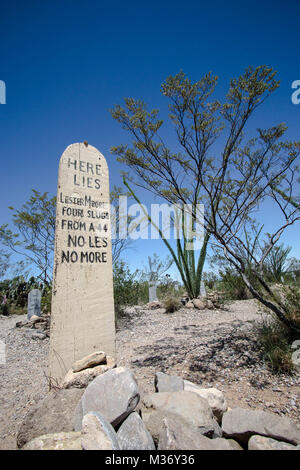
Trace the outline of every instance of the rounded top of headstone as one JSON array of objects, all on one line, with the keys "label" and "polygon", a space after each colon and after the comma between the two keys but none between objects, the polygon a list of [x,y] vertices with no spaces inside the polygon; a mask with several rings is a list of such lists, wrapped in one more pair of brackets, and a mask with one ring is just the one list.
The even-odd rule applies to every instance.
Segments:
[{"label": "rounded top of headstone", "polygon": [[91,145],[86,141],[80,142],[71,144],[66,148],[62,155],[60,159],[60,163],[66,159],[64,158],[71,156],[79,160],[83,160],[85,161],[98,163],[107,168],[107,162],[103,154],[95,147]]}]

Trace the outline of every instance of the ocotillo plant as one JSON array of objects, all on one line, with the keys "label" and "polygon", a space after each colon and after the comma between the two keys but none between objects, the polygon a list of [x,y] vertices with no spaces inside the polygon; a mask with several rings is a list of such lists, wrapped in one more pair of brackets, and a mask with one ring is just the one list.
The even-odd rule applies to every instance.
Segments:
[{"label": "ocotillo plant", "polygon": [[[132,196],[140,206],[145,216],[158,232],[161,238],[167,247],[178,269],[181,278],[188,295],[191,298],[196,298],[200,293],[200,288],[203,269],[206,256],[209,234],[205,233],[199,255],[197,261],[196,259],[194,247],[194,240],[186,237],[186,232],[185,228],[187,223],[187,216],[186,212],[178,207],[179,222],[178,221],[173,221],[178,232],[181,228],[182,238],[179,238],[179,234],[177,232],[176,252],[172,247],[159,227],[155,223],[150,216],[145,210],[143,205],[133,190],[129,185],[125,178],[122,180]],[[190,214],[192,221],[192,229],[195,229],[195,210],[193,209]]]}]

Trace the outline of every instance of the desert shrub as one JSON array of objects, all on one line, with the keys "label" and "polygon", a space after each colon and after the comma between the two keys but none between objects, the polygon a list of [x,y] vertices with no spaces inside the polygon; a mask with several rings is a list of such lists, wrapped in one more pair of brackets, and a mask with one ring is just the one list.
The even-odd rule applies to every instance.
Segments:
[{"label": "desert shrub", "polygon": [[281,323],[272,318],[273,319],[264,319],[257,328],[257,335],[258,343],[262,350],[264,358],[271,370],[275,373],[286,373],[290,374],[293,370],[294,367],[291,358],[291,352],[288,332],[286,327]]},{"label": "desert shrub", "polygon": [[1,282],[0,283],[0,312],[5,312],[6,315],[11,313],[18,314],[22,314],[26,313],[26,309],[27,305],[29,291],[35,288],[43,290],[43,284],[38,282],[38,280],[33,276],[27,280],[22,275],[14,277],[13,279],[7,279]]},{"label": "desert shrub", "polygon": [[184,287],[180,286],[178,282],[173,280],[170,275],[166,274],[161,280],[157,287],[157,296],[159,300],[163,300],[170,297],[177,297],[181,295],[184,291]]},{"label": "desert shrub", "polygon": [[218,276],[215,273],[211,272],[203,272],[203,280],[205,285],[209,290],[213,290],[217,284],[218,280]]},{"label": "desert shrub", "polygon": [[173,297],[169,297],[164,300],[163,305],[166,310],[166,313],[173,313],[178,310],[179,310],[182,305],[178,299],[179,298]]},{"label": "desert shrub", "polygon": [[225,300],[243,300],[249,298],[249,293],[245,284],[243,280],[239,274],[229,269],[224,270],[226,271],[220,271],[221,280],[218,287],[223,291],[223,295]]},{"label": "desert shrub", "polygon": [[125,306],[135,305],[139,303],[146,303],[148,300],[148,286],[147,282],[139,282],[136,278],[136,272],[132,273],[126,263],[122,261],[118,261],[114,263],[113,272],[114,290],[115,315],[117,319],[123,312]]},{"label": "desert shrub", "polygon": [[[286,317],[290,320],[300,329],[300,290],[298,286],[292,285],[291,286],[287,286],[283,288],[283,293],[285,300],[285,304],[287,312],[286,313]],[[299,339],[294,331],[295,330],[289,330],[289,339],[292,340]]]},{"label": "desert shrub", "polygon": [[[294,330],[288,327],[281,322],[267,309],[262,309],[263,313],[267,315],[256,328],[258,343],[262,350],[265,359],[271,369],[275,373],[282,373],[291,374],[295,367],[292,360],[292,351],[291,346],[294,340],[300,339],[300,335]],[[286,317],[291,320],[300,328],[300,293],[299,288],[292,286],[285,286],[282,291],[282,301],[284,302],[286,313]]]}]

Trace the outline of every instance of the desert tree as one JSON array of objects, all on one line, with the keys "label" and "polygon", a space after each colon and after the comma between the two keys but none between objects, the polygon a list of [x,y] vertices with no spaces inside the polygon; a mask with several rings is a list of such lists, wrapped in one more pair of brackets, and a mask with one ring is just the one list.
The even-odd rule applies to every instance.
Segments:
[{"label": "desert tree", "polygon": [[52,273],[55,226],[55,219],[56,201],[55,197],[49,197],[48,192],[42,193],[32,189],[32,194],[27,202],[23,204],[20,210],[16,210],[12,207],[9,208],[13,211],[12,221],[14,230],[11,230],[7,224],[0,226],[0,240],[3,245],[10,250],[11,253],[16,253],[38,269],[38,277],[47,284],[51,281]]},{"label": "desert tree", "polygon": [[173,259],[169,256],[163,259],[156,253],[154,253],[153,256],[148,256],[147,261],[147,265],[145,265],[143,269],[139,271],[139,273],[141,280],[145,280],[149,282],[158,282],[162,280],[164,275],[169,269],[173,263]]},{"label": "desert tree", "polygon": [[[195,274],[194,279],[199,289],[208,242],[223,250],[224,255],[236,269],[255,298],[273,311],[281,321],[293,328],[298,328],[287,316],[283,303],[278,302],[264,278],[263,267],[265,260],[286,229],[299,220],[299,199],[295,192],[298,171],[297,164],[300,148],[300,142],[284,141],[284,135],[287,129],[283,123],[264,129],[258,129],[254,138],[246,138],[247,124],[256,111],[279,86],[275,72],[271,67],[261,66],[254,68],[250,66],[242,75],[231,80],[224,102],[212,98],[218,79],[210,73],[194,83],[181,72],[166,79],[161,88],[162,94],[169,99],[170,118],[174,126],[177,137],[176,150],[171,150],[161,135],[162,122],[156,109],[149,111],[143,101],[130,98],[126,99],[124,107],[118,105],[111,111],[112,115],[133,138],[131,145],[120,145],[111,149],[119,161],[125,163],[130,171],[125,175],[127,184],[144,188],[172,204],[191,204],[191,214],[196,223],[196,208],[199,203],[204,205],[205,236],[197,263],[189,263]],[[265,242],[261,242],[265,248],[258,256],[247,247],[245,233],[251,230],[258,210],[268,199],[277,208],[282,217],[282,222],[272,234],[267,234]],[[172,255],[176,264],[176,254],[173,250]],[[193,295],[200,291],[192,288]],[[256,288],[253,279],[261,288]]]},{"label": "desert tree", "polygon": [[0,279],[2,279],[4,277],[10,266],[10,253],[3,249],[0,249]]}]

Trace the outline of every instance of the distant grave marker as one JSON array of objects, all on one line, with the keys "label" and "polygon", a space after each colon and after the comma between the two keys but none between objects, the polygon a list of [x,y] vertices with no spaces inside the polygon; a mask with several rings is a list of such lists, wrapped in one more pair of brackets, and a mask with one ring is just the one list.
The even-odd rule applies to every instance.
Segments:
[{"label": "distant grave marker", "polygon": [[157,285],[156,281],[149,281],[149,302],[155,301],[158,300],[157,297]]},{"label": "distant grave marker", "polygon": [[113,290],[112,267],[109,184],[108,166],[104,157],[97,149],[85,143],[77,143],[69,146],[60,158],[58,181],[54,264],[50,343],[50,377],[56,381],[61,381],[74,362],[95,351],[101,350],[115,358],[115,332]]},{"label": "distant grave marker", "polygon": [[206,295],[206,290],[205,285],[203,281],[201,281],[200,288],[200,296],[201,296],[205,297]]},{"label": "distant grave marker", "polygon": [[33,315],[40,316],[41,316],[41,291],[38,289],[33,289],[29,292],[28,297],[27,314],[27,318],[30,319]]}]

